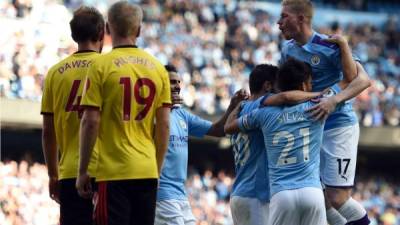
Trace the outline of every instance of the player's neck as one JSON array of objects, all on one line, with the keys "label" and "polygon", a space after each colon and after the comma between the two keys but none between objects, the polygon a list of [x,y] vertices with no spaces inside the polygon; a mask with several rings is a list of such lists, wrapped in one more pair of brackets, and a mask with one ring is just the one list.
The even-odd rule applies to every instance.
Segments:
[{"label": "player's neck", "polygon": [[114,47],[126,45],[135,45],[136,43],[136,38],[130,37],[112,37],[112,46]]},{"label": "player's neck", "polygon": [[255,93],[257,94],[252,94],[249,98],[249,100],[253,101],[261,97],[267,93]]},{"label": "player's neck", "polygon": [[312,36],[313,34],[313,30],[310,28],[305,28],[307,29],[303,29],[303,31],[296,36],[295,39],[296,42],[301,45],[305,45],[309,40]]},{"label": "player's neck", "polygon": [[83,42],[82,44],[82,42],[78,44],[78,50],[79,52],[84,51],[94,51],[99,52],[99,50],[97,44],[89,41],[87,42]]}]

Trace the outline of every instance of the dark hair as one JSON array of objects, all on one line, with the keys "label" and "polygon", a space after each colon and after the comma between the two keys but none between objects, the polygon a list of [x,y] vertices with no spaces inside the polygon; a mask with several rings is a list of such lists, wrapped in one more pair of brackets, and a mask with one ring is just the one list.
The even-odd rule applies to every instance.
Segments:
[{"label": "dark hair", "polygon": [[74,12],[72,20],[70,22],[70,26],[73,40],[76,42],[95,41],[103,40],[105,23],[103,17],[97,9],[93,7],[81,6]]},{"label": "dark hair", "polygon": [[257,93],[261,91],[264,84],[267,81],[271,82],[272,87],[274,84],[276,79],[276,75],[278,71],[278,67],[268,64],[259,64],[254,68],[250,74],[249,81],[249,86],[251,94],[253,94]]},{"label": "dark hair", "polygon": [[164,66],[167,71],[169,72],[173,72],[177,73],[177,70],[175,66],[171,64],[168,64]]},{"label": "dark hair", "polygon": [[311,71],[311,66],[308,64],[292,58],[289,58],[287,61],[280,66],[278,73],[277,81],[280,91],[282,91],[297,90],[301,88],[302,83],[307,81],[310,78],[312,70]]}]

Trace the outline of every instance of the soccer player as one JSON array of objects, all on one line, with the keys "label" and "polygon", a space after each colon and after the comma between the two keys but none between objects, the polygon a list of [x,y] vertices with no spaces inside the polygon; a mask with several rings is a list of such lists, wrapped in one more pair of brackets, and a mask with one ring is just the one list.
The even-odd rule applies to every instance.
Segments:
[{"label": "soccer player", "polygon": [[[269,187],[267,152],[265,148],[263,135],[261,130],[253,130],[246,133],[239,133],[231,136],[231,140],[234,154],[236,175],[232,190],[232,195],[230,203],[233,220],[235,225],[245,225],[268,224],[270,192]],[[274,94],[275,81],[278,68],[275,66],[264,64],[260,64],[255,67],[250,75],[249,84],[251,96],[248,100],[243,102],[240,106],[239,116],[245,115],[258,108],[263,104],[268,105],[295,104],[320,96],[320,93],[315,93],[299,91],[291,91]],[[232,113],[229,117],[235,118],[238,116]]]},{"label": "soccer player", "polygon": [[136,39],[139,36],[143,14],[140,6],[122,1],[113,4],[108,11],[108,21],[106,25],[107,32],[111,35],[113,48],[111,52],[97,58],[93,63],[87,74],[87,82],[91,85],[84,93],[81,104],[84,110],[80,131],[80,155],[78,177],[76,186],[80,195],[86,197],[90,196],[92,192],[87,171],[87,167],[96,138],[99,152],[96,182],[98,183],[98,200],[95,212],[97,224],[120,225],[136,224],[145,225],[153,225],[154,222],[158,176],[168,144],[169,130],[169,117],[171,102],[168,74],[163,65],[152,56],[135,46]]},{"label": "soccer player", "polygon": [[[268,224],[275,225],[290,225],[294,224],[303,225],[316,224],[321,225],[326,224],[326,217],[324,203],[324,198],[319,178],[319,173],[320,147],[321,146],[324,121],[316,121],[307,114],[306,110],[314,105],[315,103],[309,101],[293,106],[263,107],[243,116],[238,119],[234,119],[230,116],[225,127],[226,133],[234,133],[240,131],[247,132],[255,129],[259,129],[263,132],[265,146],[267,153],[271,196],[269,220]],[[306,91],[311,91],[311,69],[305,63],[292,59],[281,65],[278,74],[278,86],[281,91],[299,90]],[[233,115],[238,112],[234,111]]]},{"label": "soccer player", "polygon": [[[354,60],[351,67],[343,68],[341,64],[341,50],[337,44],[326,41],[327,36],[316,32],[312,28],[313,6],[309,0],[283,0],[281,16],[278,23],[284,37],[287,41],[282,48],[282,63],[291,57],[308,63],[312,66],[313,91],[321,91],[343,80],[351,84],[338,95],[322,101],[312,109],[319,119],[331,113],[325,124],[321,158],[321,179],[326,188],[325,191],[328,201],[334,208],[329,205],[327,210],[328,220],[331,225],[342,225],[348,222],[352,224],[369,224],[367,213],[361,204],[351,198],[351,188],[354,182],[359,134],[359,128],[358,121],[349,100],[359,94],[370,85],[368,78],[356,73],[364,68]],[[336,106],[341,103],[345,104],[332,113]]]},{"label": "soccer player", "polygon": [[236,106],[240,101],[247,97],[246,93],[242,90],[238,91],[232,99],[227,111],[217,122],[212,123],[197,116],[178,106],[178,103],[180,99],[179,95],[181,88],[181,80],[175,67],[171,65],[166,65],[165,67],[169,74],[173,107],[171,113],[169,145],[164,164],[162,169],[157,196],[157,202],[155,224],[160,225],[170,224],[173,225],[193,225],[196,223],[195,218],[192,213],[190,205],[188,201],[185,189],[185,182],[187,178],[188,150],[188,136],[202,137],[205,135],[219,137],[225,136],[224,125],[229,114]]},{"label": "soccer player", "polygon": [[[41,113],[43,116],[43,129],[42,138],[44,157],[48,168],[50,197],[60,204],[60,224],[67,225],[83,225],[92,224],[92,217],[93,205],[90,199],[81,198],[76,191],[75,186],[78,168],[79,144],[79,138],[78,134],[81,115],[81,111],[79,105],[87,71],[91,66],[95,58],[99,56],[103,45],[104,29],[104,19],[97,9],[90,7],[82,6],[74,12],[70,25],[73,40],[78,43],[78,51],[55,65],[51,68],[46,76],[42,101]],[[94,177],[95,173],[97,153],[95,151],[89,165],[89,174]],[[57,158],[60,153],[60,160]]]}]

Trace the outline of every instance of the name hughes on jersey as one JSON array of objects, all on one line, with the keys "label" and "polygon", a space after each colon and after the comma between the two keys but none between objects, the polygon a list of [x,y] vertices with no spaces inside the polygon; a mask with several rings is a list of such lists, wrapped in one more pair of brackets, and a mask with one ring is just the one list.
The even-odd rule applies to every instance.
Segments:
[{"label": "name hughes on jersey", "polygon": [[88,60],[84,59],[86,60],[75,60],[71,62],[68,62],[59,67],[58,70],[59,73],[62,74],[68,70],[71,69],[81,68],[85,68],[89,67],[92,63],[92,60]]},{"label": "name hughes on jersey", "polygon": [[113,60],[113,62],[115,66],[120,67],[126,64],[139,64],[144,66],[150,69],[154,69],[155,68],[155,64],[149,60],[148,59],[136,56],[127,56],[123,57],[119,57]]}]

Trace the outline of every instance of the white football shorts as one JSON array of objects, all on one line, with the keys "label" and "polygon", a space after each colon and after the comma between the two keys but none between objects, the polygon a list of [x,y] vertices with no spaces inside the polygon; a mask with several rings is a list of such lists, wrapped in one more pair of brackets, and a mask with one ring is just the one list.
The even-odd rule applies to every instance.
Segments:
[{"label": "white football shorts", "polygon": [[161,201],[157,201],[156,208],[155,225],[196,225],[196,220],[192,213],[190,203],[186,200],[165,200]]},{"label": "white football shorts", "polygon": [[256,198],[251,198],[236,196],[232,196],[230,200],[230,205],[233,221],[235,225],[266,225],[268,221],[269,209],[269,202],[262,202]]},{"label": "white football shorts", "polygon": [[304,188],[281,191],[277,193],[272,196],[270,204],[269,225],[327,225],[326,211],[325,206],[323,191],[321,189],[313,187],[306,187]]},{"label": "white football shorts", "polygon": [[330,187],[351,187],[354,185],[354,181],[356,169],[357,155],[357,150],[359,138],[359,123],[351,126],[336,128],[324,131],[323,136],[323,141],[321,150],[320,171],[321,180],[324,185]]}]

